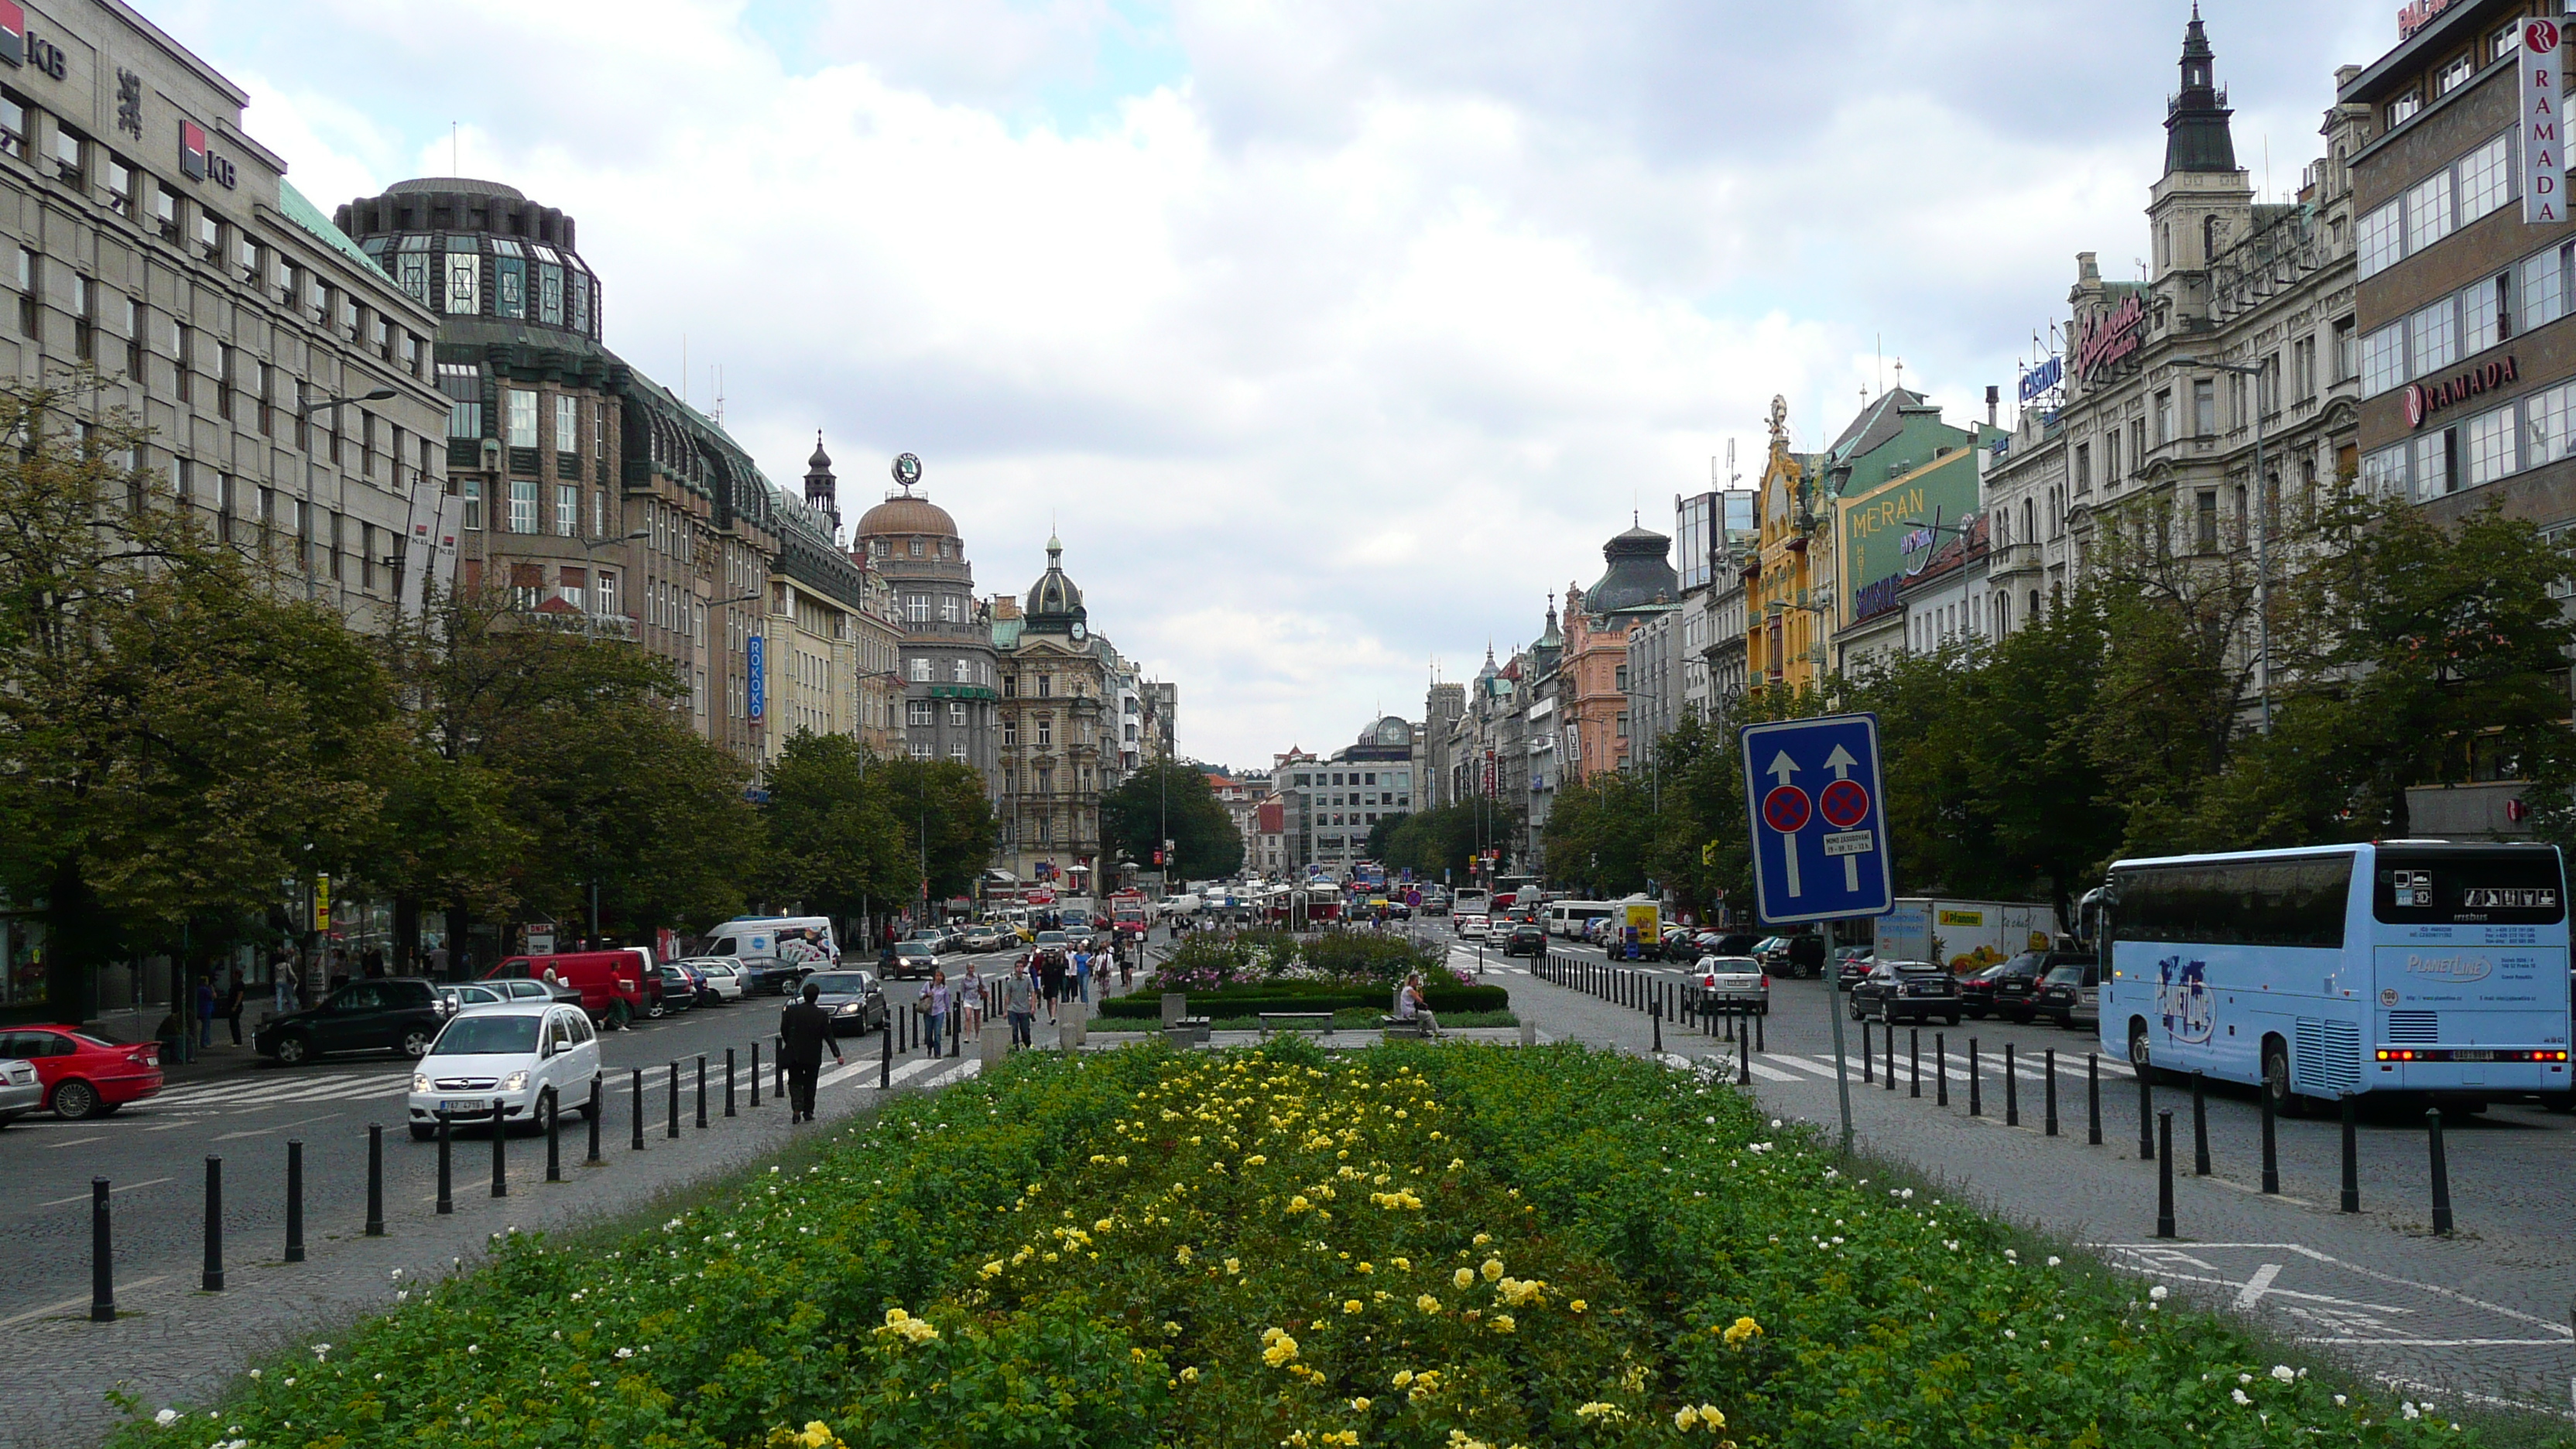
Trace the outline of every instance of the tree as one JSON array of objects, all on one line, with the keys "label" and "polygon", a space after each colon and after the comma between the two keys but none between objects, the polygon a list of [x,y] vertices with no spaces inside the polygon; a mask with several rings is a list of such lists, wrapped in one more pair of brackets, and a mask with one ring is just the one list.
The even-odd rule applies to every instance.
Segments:
[{"label": "tree", "polygon": [[769,893],[782,904],[793,903],[807,912],[847,919],[863,916],[871,905],[890,907],[914,897],[920,876],[913,833],[893,814],[885,781],[864,746],[848,736],[799,732],[790,739],[767,774],[768,800],[762,811],[767,833]]},{"label": "tree", "polygon": [[1486,796],[1444,807],[1402,816],[1380,848],[1372,837],[1372,848],[1381,850],[1376,859],[1392,870],[1412,870],[1416,879],[1465,882],[1474,872],[1479,851],[1522,838],[1524,810]]},{"label": "tree", "polygon": [[906,853],[897,871],[903,900],[915,901],[921,886],[925,853],[930,894],[934,901],[969,895],[979,873],[991,859],[999,838],[999,820],[991,806],[981,773],[960,762],[896,757],[872,763],[868,771],[883,813],[891,820]]},{"label": "tree", "polygon": [[1388,857],[1389,844],[1395,833],[1410,816],[1408,812],[1383,814],[1370,828],[1363,850],[1364,858],[1383,864],[1390,864]]},{"label": "tree", "polygon": [[1175,859],[1166,869],[1181,880],[1229,877],[1241,869],[1245,846],[1230,814],[1216,798],[1204,770],[1186,762],[1159,761],[1144,765],[1101,798],[1102,844],[1113,856],[1121,854],[1147,869],[1163,839],[1175,841]]},{"label": "tree", "polygon": [[1587,897],[1606,900],[1645,889],[1657,829],[1652,798],[1644,782],[1633,772],[1605,770],[1559,787],[1542,835],[1549,878],[1560,885],[1578,886]]}]

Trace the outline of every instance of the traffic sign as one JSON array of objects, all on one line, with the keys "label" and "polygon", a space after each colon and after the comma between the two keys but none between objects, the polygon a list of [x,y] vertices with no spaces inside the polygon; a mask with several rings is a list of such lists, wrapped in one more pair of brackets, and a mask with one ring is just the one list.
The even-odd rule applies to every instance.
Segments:
[{"label": "traffic sign", "polygon": [[1752,840],[1758,919],[1777,925],[1884,914],[1893,903],[1874,714],[1858,714],[1750,725],[1740,730]]}]

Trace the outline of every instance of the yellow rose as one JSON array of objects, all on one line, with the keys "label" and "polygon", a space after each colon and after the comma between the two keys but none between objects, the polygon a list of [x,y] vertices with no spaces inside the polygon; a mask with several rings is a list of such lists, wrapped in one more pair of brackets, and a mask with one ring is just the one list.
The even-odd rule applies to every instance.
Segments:
[{"label": "yellow rose", "polygon": [[1474,1270],[1462,1267],[1453,1273],[1453,1283],[1457,1288],[1464,1289],[1471,1287],[1477,1278]]}]

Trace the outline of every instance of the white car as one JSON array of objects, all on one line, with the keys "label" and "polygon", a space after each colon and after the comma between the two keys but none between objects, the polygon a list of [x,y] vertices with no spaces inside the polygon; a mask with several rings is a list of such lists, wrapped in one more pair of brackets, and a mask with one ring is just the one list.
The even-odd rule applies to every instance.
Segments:
[{"label": "white car", "polygon": [[42,1108],[45,1092],[34,1063],[21,1059],[0,1057],[0,1128],[21,1116]]},{"label": "white car", "polygon": [[1454,923],[1456,934],[1462,939],[1483,939],[1489,936],[1490,924],[1488,915],[1471,913],[1457,917]]},{"label": "white car", "polygon": [[723,1002],[738,1002],[745,997],[747,989],[746,981],[735,961],[730,958],[685,958],[679,963],[697,970],[705,978],[709,990]]},{"label": "white car", "polygon": [[489,1123],[495,1099],[501,1102],[503,1120],[542,1123],[550,1099],[558,1110],[599,1111],[599,1051],[593,1028],[580,1007],[546,1003],[483,1006],[451,1017],[416,1066],[407,1103],[410,1130],[416,1141],[434,1139],[442,1111],[456,1124]]}]

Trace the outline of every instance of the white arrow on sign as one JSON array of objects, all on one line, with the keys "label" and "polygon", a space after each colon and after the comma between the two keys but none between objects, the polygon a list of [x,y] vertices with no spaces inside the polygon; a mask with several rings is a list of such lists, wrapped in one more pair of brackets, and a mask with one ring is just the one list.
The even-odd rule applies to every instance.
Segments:
[{"label": "white arrow on sign", "polygon": [[[1832,771],[1837,780],[1847,780],[1852,770],[1859,762],[1842,746],[1838,743],[1824,763],[1824,767]],[[1785,753],[1780,759],[1786,760]]]},{"label": "white arrow on sign", "polygon": [[[1791,778],[1800,768],[1783,749],[1776,754],[1774,760],[1765,772],[1774,776],[1778,784],[1787,785],[1792,783]],[[1845,762],[1849,764],[1849,756],[1843,755]],[[1838,746],[1836,754],[1842,754]]]}]

